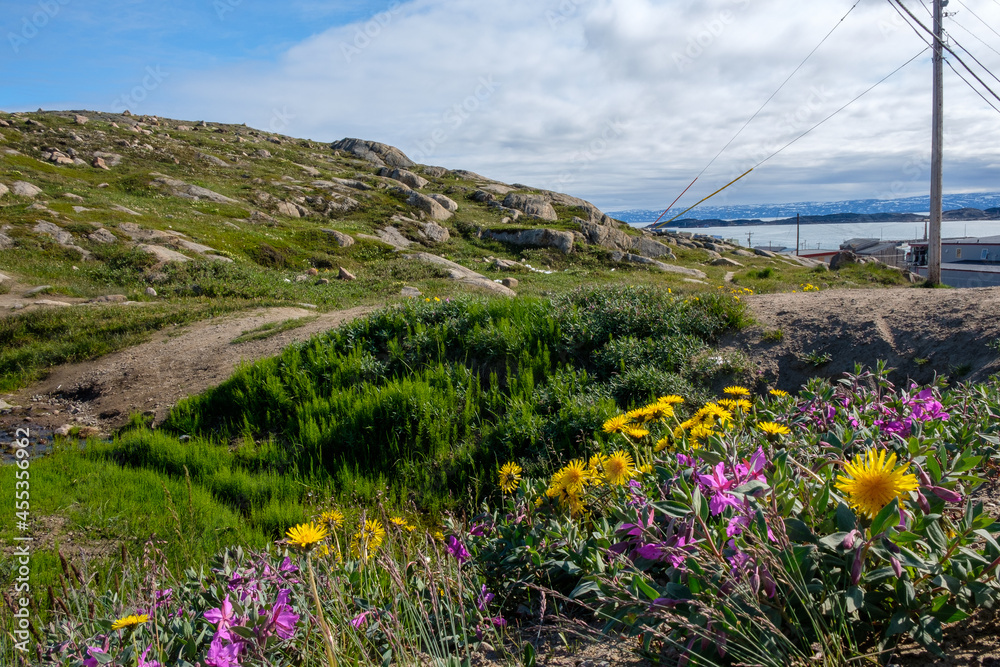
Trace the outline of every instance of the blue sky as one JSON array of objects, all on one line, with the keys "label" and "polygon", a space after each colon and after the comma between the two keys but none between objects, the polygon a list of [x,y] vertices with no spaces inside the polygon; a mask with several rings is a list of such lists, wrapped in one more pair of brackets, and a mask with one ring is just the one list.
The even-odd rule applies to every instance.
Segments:
[{"label": "blue sky", "polygon": [[[121,109],[182,119],[233,122],[327,142],[353,135],[396,145],[419,162],[472,170],[497,179],[559,190],[592,200],[606,210],[663,206],[673,200],[855,1],[731,0],[440,0],[353,2],[302,0],[279,3],[252,0],[5,0],[0,7],[0,110]],[[725,204],[906,196],[926,192],[929,177],[930,61],[927,52],[877,89],[711,202]],[[708,171],[680,204],[693,203],[776,150],[919,52],[923,44],[883,0],[863,0],[828,41]],[[1000,116],[947,70],[945,188],[952,192],[1000,190]],[[988,67],[1000,73],[1000,4],[992,0],[954,0],[948,29]],[[928,18],[919,0],[906,0],[916,14]]]}]

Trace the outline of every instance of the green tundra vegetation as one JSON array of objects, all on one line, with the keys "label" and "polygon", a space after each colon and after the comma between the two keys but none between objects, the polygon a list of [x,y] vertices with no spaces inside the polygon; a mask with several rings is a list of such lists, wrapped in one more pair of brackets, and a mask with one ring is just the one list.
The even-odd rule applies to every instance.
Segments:
[{"label": "green tundra vegetation", "polygon": [[[242,366],[222,384],[176,405],[163,424],[151,424],[138,416],[107,440],[58,439],[49,454],[31,460],[31,514],[41,535],[30,562],[35,604],[51,647],[73,639],[61,664],[105,664],[86,648],[110,633],[136,630],[137,598],[150,594],[152,571],[196,609],[222,607],[226,581],[249,558],[271,574],[282,563],[273,546],[292,527],[339,508],[325,519],[344,539],[323,543],[337,563],[320,567],[321,585],[341,588],[324,603],[339,628],[363,627],[368,613],[400,619],[399,636],[337,637],[351,664],[417,664],[429,654],[447,664],[503,624],[486,614],[486,584],[505,593],[504,608],[538,615],[539,598],[507,584],[531,577],[566,594],[583,584],[601,606],[623,605],[633,616],[608,623],[615,631],[641,616],[635,597],[667,583],[628,572],[631,594],[600,579],[601,560],[622,520],[638,520],[622,488],[585,523],[551,505],[552,517],[530,527],[507,526],[509,542],[476,543],[467,533],[476,512],[515,500],[498,485],[498,468],[516,461],[525,478],[512,517],[545,499],[526,495],[571,463],[611,454],[621,461],[621,433],[605,425],[616,416],[671,394],[685,398],[677,414],[688,418],[726,384],[741,383],[760,398],[768,394],[743,357],[715,352],[716,341],[749,322],[742,294],[905,284],[900,272],[865,264],[828,272],[774,257],[734,255],[740,265],[713,265],[705,248],[673,244],[670,265],[702,271],[700,279],[619,260],[612,249],[575,239],[572,250],[510,245],[483,237],[483,230],[577,230],[588,209],[556,202],[556,220],[503,222],[504,212],[473,197],[490,180],[465,172],[412,167],[428,181],[422,192],[447,196],[460,206],[451,218],[436,222],[450,233],[446,241],[430,241],[421,231],[424,218],[371,162],[321,144],[233,126],[96,114],[83,126],[67,113],[0,115],[0,183],[30,182],[43,190],[37,198],[9,194],[1,198],[0,261],[0,293],[48,286],[24,299],[85,300],[114,293],[135,302],[16,312],[0,317],[0,392],[26,387],[54,365],[88,359],[141,342],[157,330],[250,309],[299,304],[321,312],[359,305],[384,306],[373,314],[289,347],[278,356]],[[517,278],[516,297],[500,297],[456,281],[441,267],[412,260],[375,236],[391,219],[415,251],[430,252],[494,279]],[[157,659],[167,664],[203,664],[212,632],[202,617],[156,625]],[[934,488],[956,485],[956,462],[991,457],[978,433],[996,433],[980,416],[960,442],[969,452],[940,453]],[[163,263],[130,238],[136,227],[210,248],[189,254],[188,261]],[[355,206],[319,212],[313,178],[356,181]],[[644,474],[647,485],[682,483],[688,505],[700,503],[665,452]],[[325,660],[319,633],[301,631],[305,639],[278,661],[316,666]],[[154,182],[163,175],[225,195],[232,204],[178,197]],[[384,551],[384,573],[365,567],[378,530],[396,530]],[[835,511],[830,466],[814,502],[816,515]],[[43,156],[51,146],[89,156],[85,164],[56,164]],[[988,524],[969,508],[968,528],[955,544],[965,549]],[[15,506],[1,503],[0,540],[15,537]],[[146,664],[139,646],[112,645],[121,664]],[[93,151],[121,154],[121,163],[106,170],[88,166]],[[468,542],[484,569],[462,565],[467,556],[437,530]],[[797,417],[761,400],[760,416],[789,423]],[[740,456],[766,440],[746,421]],[[0,586],[7,588],[17,576],[14,560],[0,558]],[[35,229],[47,220],[72,236],[70,245]],[[14,656],[9,625],[0,626],[0,659]],[[315,210],[303,217],[282,214],[276,204],[294,202]],[[315,600],[294,586],[294,606],[303,617]],[[293,320],[243,334],[246,340],[296,326]],[[14,488],[16,467],[0,465],[0,488]],[[425,579],[411,570],[419,556],[437,563]],[[830,453],[819,432],[808,431],[811,451]],[[504,660],[533,665],[533,656],[518,649]],[[801,481],[782,466],[780,482],[791,489]],[[854,437],[838,425],[837,442],[845,451]],[[610,226],[637,239],[643,232],[610,222]],[[354,238],[343,248],[328,228]],[[418,288],[421,297],[403,297],[402,287]],[[545,194],[517,184],[515,193]],[[115,241],[91,238],[101,228]],[[340,267],[357,279],[337,280]],[[712,523],[716,542],[726,530]],[[782,508],[789,519],[801,506]]]}]

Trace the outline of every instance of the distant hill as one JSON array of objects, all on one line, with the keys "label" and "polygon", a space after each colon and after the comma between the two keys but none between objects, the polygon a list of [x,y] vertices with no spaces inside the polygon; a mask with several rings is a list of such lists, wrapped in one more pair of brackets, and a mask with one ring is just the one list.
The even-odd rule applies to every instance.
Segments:
[{"label": "distant hill", "polygon": [[[909,213],[878,213],[872,214],[838,213],[826,215],[803,215],[799,218],[794,217],[768,220],[754,219],[697,219],[683,218],[670,223],[671,228],[725,227],[749,225],[783,225],[794,224],[798,221],[801,225],[869,223],[875,222],[886,223],[923,222],[929,220],[928,216]],[[981,209],[969,208],[962,208],[943,212],[942,219],[946,221],[977,220],[1000,220],[1000,208]]]},{"label": "distant hill", "polygon": [[[928,195],[888,200],[876,199],[849,200],[833,202],[802,202],[778,204],[737,205],[729,206],[701,206],[683,219],[687,221],[750,220],[769,218],[793,218],[797,215],[814,217],[841,214],[871,215],[893,213],[919,213],[928,211],[930,207]],[[944,195],[943,205],[946,210],[963,209],[985,210],[1000,207],[1000,192]],[[608,213],[613,217],[631,224],[648,223],[657,219],[663,210],[632,209]],[[869,221],[891,221],[887,218],[873,218]],[[843,222],[853,222],[858,220],[848,219]],[[909,221],[907,218],[893,221]],[[677,213],[684,210],[678,207]],[[828,223],[834,220],[822,220]]]}]

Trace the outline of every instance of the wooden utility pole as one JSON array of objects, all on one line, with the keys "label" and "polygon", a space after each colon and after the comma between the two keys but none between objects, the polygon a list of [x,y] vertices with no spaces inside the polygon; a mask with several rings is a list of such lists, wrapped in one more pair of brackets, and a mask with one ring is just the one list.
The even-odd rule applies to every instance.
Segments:
[{"label": "wooden utility pole", "polygon": [[797,218],[796,227],[796,246],[795,255],[797,256],[799,255],[800,241],[800,214],[797,213],[796,220]]},{"label": "wooden utility pole", "polygon": [[933,61],[932,127],[930,213],[928,243],[928,283],[939,284],[941,280],[941,241],[943,154],[943,57],[942,39],[943,6],[948,0],[933,0],[933,30],[934,34]]}]

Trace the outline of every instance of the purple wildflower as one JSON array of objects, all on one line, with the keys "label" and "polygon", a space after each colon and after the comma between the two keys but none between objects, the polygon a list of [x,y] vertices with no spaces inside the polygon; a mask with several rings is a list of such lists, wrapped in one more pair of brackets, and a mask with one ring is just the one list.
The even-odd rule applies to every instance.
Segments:
[{"label": "purple wildflower", "polygon": [[451,534],[446,541],[446,547],[449,553],[453,555],[460,564],[471,558],[471,555],[465,546],[458,538]]}]

